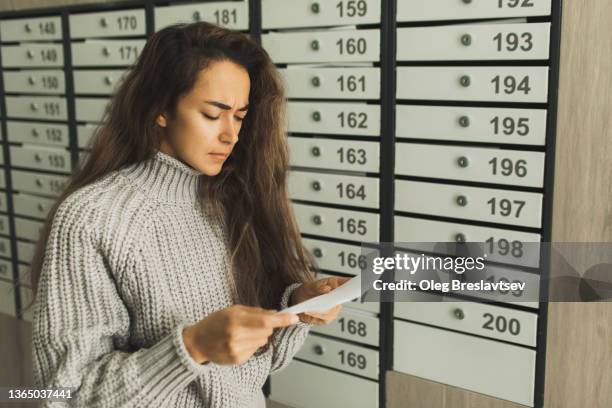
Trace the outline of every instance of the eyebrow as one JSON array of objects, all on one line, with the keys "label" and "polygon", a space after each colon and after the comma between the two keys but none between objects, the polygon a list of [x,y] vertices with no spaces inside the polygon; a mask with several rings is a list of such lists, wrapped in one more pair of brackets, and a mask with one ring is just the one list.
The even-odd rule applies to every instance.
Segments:
[{"label": "eyebrow", "polygon": [[[217,107],[221,109],[227,110],[231,110],[231,106],[229,106],[220,102],[216,101],[203,101],[206,103]],[[249,106],[248,104],[243,107],[237,110],[240,111],[247,111]]]}]

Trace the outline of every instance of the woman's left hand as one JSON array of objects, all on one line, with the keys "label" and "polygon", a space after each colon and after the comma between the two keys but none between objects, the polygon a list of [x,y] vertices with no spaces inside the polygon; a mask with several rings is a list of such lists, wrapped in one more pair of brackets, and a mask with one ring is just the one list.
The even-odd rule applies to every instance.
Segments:
[{"label": "woman's left hand", "polygon": [[[329,292],[349,280],[351,278],[337,277],[331,277],[305,283],[293,291],[291,298],[290,305],[294,305],[305,301],[309,299]],[[342,307],[340,304],[323,312],[306,312],[298,314],[301,321],[305,323],[319,325],[327,324],[334,320],[338,315]]]}]

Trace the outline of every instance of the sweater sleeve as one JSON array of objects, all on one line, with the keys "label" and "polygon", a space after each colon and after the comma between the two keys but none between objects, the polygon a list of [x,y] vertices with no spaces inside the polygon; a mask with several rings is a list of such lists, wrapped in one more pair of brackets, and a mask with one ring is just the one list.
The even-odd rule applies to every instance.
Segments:
[{"label": "sweater sleeve", "polygon": [[[130,320],[128,311],[117,290],[108,260],[101,249],[93,227],[88,224],[92,217],[79,214],[75,205],[67,205],[64,201],[55,215],[47,244],[34,308],[33,347],[34,379],[38,387],[71,387],[73,391],[69,406],[90,407],[137,407],[160,406],[177,392],[183,389],[198,376],[210,369],[209,365],[199,365],[189,355],[182,340],[183,324],[170,329],[156,344],[135,351],[127,349]],[[57,403],[49,403],[48,406],[57,407]],[[120,351],[116,345],[123,345]]]},{"label": "sweater sleeve", "polygon": [[[282,328],[276,336],[274,344],[275,350],[272,361],[271,373],[285,368],[291,361],[302,346],[308,334],[309,330],[312,325],[300,321],[296,324],[288,327]],[[280,305],[281,310],[288,307],[290,298],[293,291],[301,285],[300,283],[295,283],[286,288],[282,297]]]}]

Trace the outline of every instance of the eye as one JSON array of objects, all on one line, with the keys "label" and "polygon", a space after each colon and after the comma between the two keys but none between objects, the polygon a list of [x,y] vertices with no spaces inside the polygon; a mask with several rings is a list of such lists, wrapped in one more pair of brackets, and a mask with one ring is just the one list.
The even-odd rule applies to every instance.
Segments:
[{"label": "eye", "polygon": [[217,117],[206,114],[207,113],[202,112],[202,115],[208,119],[211,120],[217,120],[221,117],[219,116],[217,116]]},{"label": "eye", "polygon": [[236,116],[235,115],[235,119],[240,122],[244,121],[245,118],[244,117]]}]

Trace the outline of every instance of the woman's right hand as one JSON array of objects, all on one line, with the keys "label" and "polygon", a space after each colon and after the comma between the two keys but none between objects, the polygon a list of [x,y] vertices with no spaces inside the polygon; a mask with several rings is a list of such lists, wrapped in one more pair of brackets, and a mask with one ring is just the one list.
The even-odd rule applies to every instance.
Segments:
[{"label": "woman's right hand", "polygon": [[243,363],[251,357],[257,349],[266,344],[274,328],[289,326],[298,322],[297,315],[241,305],[235,305],[212,313],[195,324],[184,329],[182,334],[185,347],[193,359],[200,364],[208,362],[224,365],[235,365]]}]

